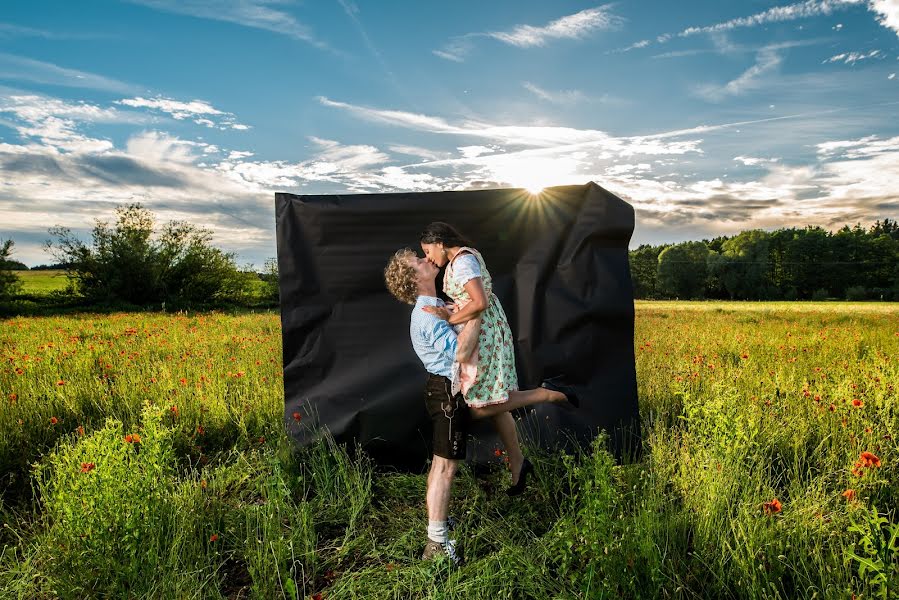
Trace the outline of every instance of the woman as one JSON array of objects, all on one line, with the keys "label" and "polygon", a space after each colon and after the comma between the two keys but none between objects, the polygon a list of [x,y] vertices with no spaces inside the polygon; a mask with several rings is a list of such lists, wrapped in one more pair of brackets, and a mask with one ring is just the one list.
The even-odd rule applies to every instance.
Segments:
[{"label": "woman", "polygon": [[[520,492],[533,465],[522,456],[513,417],[508,411],[546,401],[539,390],[518,391],[518,386],[512,335],[506,316],[498,299],[492,292],[492,280],[481,255],[460,233],[447,223],[435,222],[427,226],[420,236],[420,243],[426,258],[437,267],[446,267],[443,282],[443,291],[456,303],[455,312],[445,307],[427,306],[422,309],[447,321],[452,325],[459,325],[479,316],[481,320],[477,352],[469,362],[458,365],[459,383],[469,409],[475,418],[492,417],[496,429],[506,449],[512,474],[512,487],[510,493]],[[571,404],[577,405],[577,398],[568,387],[544,381],[543,387],[563,394]]]}]

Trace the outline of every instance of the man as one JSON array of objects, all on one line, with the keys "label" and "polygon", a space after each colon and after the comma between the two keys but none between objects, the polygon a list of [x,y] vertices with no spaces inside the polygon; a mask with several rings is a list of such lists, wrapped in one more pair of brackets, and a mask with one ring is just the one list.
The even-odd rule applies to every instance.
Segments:
[{"label": "man", "polygon": [[508,411],[544,402],[569,403],[576,406],[577,398],[569,388],[545,382],[544,387],[533,390],[511,392],[507,402],[474,409],[468,408],[461,393],[452,394],[452,362],[466,360],[477,346],[480,318],[466,322],[464,332],[459,334],[445,321],[423,310],[424,306],[444,306],[443,301],[436,294],[435,278],[439,270],[434,264],[407,248],[397,252],[390,260],[384,272],[386,287],[399,301],[414,305],[410,322],[410,335],[413,348],[429,374],[425,392],[426,406],[433,425],[433,459],[427,482],[428,540],[422,558],[426,559],[445,554],[457,565],[460,561],[455,549],[455,541],[448,538],[447,516],[452,482],[460,461],[465,458],[469,418],[491,418],[507,452],[513,472],[513,486],[506,492],[514,496],[522,492],[530,464],[521,454],[514,419]]}]

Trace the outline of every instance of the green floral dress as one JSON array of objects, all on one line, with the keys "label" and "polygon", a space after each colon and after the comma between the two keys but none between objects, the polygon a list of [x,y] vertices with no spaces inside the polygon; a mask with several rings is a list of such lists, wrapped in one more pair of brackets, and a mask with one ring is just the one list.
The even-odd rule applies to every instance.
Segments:
[{"label": "green floral dress", "polygon": [[482,322],[479,334],[476,368],[473,364],[467,370],[463,364],[462,375],[471,379],[462,387],[466,403],[472,406],[483,406],[505,402],[509,399],[509,392],[518,390],[518,386],[512,335],[506,316],[498,299],[492,292],[492,280],[482,257],[478,251],[464,246],[447,266],[444,276],[443,291],[460,306],[468,303],[471,299],[463,286],[468,281],[458,281],[454,275],[453,262],[466,251],[477,259],[480,267],[482,283],[488,298],[488,308],[481,314]]}]

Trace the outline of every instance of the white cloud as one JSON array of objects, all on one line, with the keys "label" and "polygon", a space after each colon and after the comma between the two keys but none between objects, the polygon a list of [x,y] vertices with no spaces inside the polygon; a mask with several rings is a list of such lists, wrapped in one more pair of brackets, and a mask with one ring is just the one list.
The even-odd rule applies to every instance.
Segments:
[{"label": "white cloud", "polygon": [[7,79],[60,86],[129,94],[142,92],[140,87],[111,78],[96,74],[64,67],[51,63],[6,53],[0,53],[0,77]]},{"label": "white cloud", "polygon": [[611,4],[583,10],[577,13],[559,18],[542,26],[524,25],[516,25],[512,29],[503,31],[474,32],[452,37],[441,49],[431,51],[438,57],[455,62],[463,62],[472,51],[477,38],[491,38],[516,47],[525,48],[546,46],[550,41],[565,39],[582,39],[597,31],[618,29],[625,20],[611,12]]},{"label": "white cloud", "polygon": [[274,9],[269,5],[283,3],[279,0],[241,0],[237,2],[226,0],[130,0],[131,2],[167,12],[232,23],[242,26],[273,32],[304,41],[327,50],[327,45],[317,39],[310,28],[286,12]]},{"label": "white cloud", "polygon": [[487,32],[488,36],[508,44],[520,47],[544,46],[549,40],[562,39],[581,39],[596,31],[614,29],[620,26],[623,22],[622,18],[611,13],[608,5],[583,10],[553,21],[544,26],[518,25],[508,31]]},{"label": "white cloud", "polygon": [[225,112],[217,109],[207,102],[200,100],[194,100],[186,102],[158,96],[154,98],[144,98],[140,96],[133,98],[118,100],[116,104],[159,111],[168,114],[174,119],[179,120],[191,119],[194,123],[204,126],[223,130],[230,129],[245,130],[249,127],[236,122],[236,116],[232,113]]},{"label": "white cloud", "polygon": [[877,14],[877,18],[881,25],[890,29],[899,34],[899,0],[869,0],[869,9]]},{"label": "white cloud", "polygon": [[723,85],[706,84],[698,86],[693,90],[695,94],[711,102],[720,102],[728,97],[740,95],[749,90],[760,87],[762,76],[776,70],[782,62],[781,58],[773,49],[763,49],[757,56],[756,64],[745,71],[737,78]]},{"label": "white cloud", "polygon": [[776,163],[780,160],[777,158],[764,158],[756,157],[740,156],[736,156],[733,160],[741,163],[745,166],[756,166],[768,164]]},{"label": "white cloud", "polygon": [[84,102],[70,102],[35,94],[12,95],[0,98],[0,113],[10,114],[16,120],[11,124],[22,138],[39,140],[42,144],[58,152],[101,152],[112,148],[112,143],[107,140],[90,137],[79,131],[85,125],[102,123],[109,124],[141,124],[147,122],[144,117],[131,113],[124,113],[112,108],[105,108]]},{"label": "white cloud", "polygon": [[896,73],[891,73],[888,77],[889,80],[892,80],[896,78]]},{"label": "white cloud", "polygon": [[493,154],[496,148],[487,146],[471,145],[457,148],[462,154],[464,158],[474,158],[486,154]]},{"label": "white cloud", "polygon": [[652,44],[651,40],[645,39],[636,42],[628,46],[620,48],[615,49],[607,52],[607,54],[625,53],[637,49],[641,49],[647,47]]},{"label": "white cloud", "polygon": [[530,82],[523,82],[523,87],[542,100],[555,104],[566,105],[576,104],[585,100],[586,96],[578,90],[570,90],[548,91]]},{"label": "white cloud", "polygon": [[690,27],[676,34],[680,37],[686,37],[703,33],[710,33],[727,31],[739,28],[752,27],[774,22],[781,22],[832,14],[834,11],[861,4],[867,0],[807,0],[807,1],[784,6],[778,6],[750,16],[737,18],[708,26]]},{"label": "white cloud", "polygon": [[878,50],[872,50],[866,54],[861,52],[850,52],[837,54],[822,62],[822,64],[839,62],[843,62],[845,64],[854,64],[860,61],[884,55]]}]

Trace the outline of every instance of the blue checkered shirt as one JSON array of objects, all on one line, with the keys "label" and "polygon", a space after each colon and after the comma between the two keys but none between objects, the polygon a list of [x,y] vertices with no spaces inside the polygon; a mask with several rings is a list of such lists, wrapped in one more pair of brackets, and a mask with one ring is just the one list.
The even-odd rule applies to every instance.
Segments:
[{"label": "blue checkered shirt", "polygon": [[412,311],[410,323],[410,335],[413,348],[426,369],[430,373],[444,376],[448,378],[452,378],[452,365],[455,357],[457,345],[457,336],[453,328],[444,320],[422,310],[423,306],[444,306],[444,302],[440,298],[419,295]]}]

